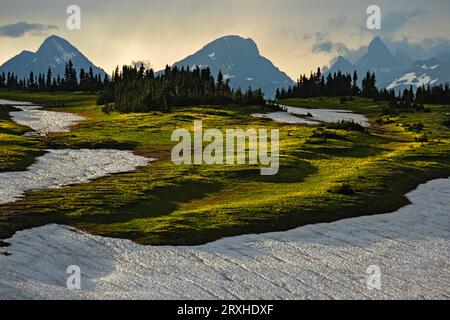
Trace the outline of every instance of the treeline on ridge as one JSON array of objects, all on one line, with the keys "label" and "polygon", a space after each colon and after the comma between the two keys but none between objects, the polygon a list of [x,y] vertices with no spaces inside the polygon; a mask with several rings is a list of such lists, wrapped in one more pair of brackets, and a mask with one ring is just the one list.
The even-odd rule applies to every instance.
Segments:
[{"label": "treeline on ridge", "polygon": [[90,67],[88,71],[81,68],[78,74],[71,60],[70,60],[65,65],[65,69],[64,76],[57,75],[55,78],[50,67],[46,74],[35,74],[31,71],[28,77],[23,79],[19,79],[18,76],[10,72],[0,74],[0,89],[31,91],[47,91],[51,92],[58,91],[88,91],[95,92],[103,89],[109,83],[109,79],[107,75],[102,78],[100,74],[94,74],[92,67]]},{"label": "treeline on ridge", "polygon": [[407,106],[410,104],[450,104],[450,88],[448,84],[429,87],[422,86],[418,88],[415,93],[412,86],[396,93],[394,90],[378,89],[376,85],[376,74],[367,72],[362,82],[361,88],[358,85],[358,75],[356,71],[352,75],[339,72],[332,74],[330,73],[326,78],[322,73],[320,67],[316,73],[312,73],[308,78],[306,75],[301,76],[295,85],[286,89],[277,90],[276,96],[276,100],[292,98],[313,98],[322,96],[331,97],[341,97],[356,96],[366,98],[370,98],[376,101],[388,101],[392,107],[401,104]]},{"label": "treeline on ridge", "polygon": [[249,88],[244,92],[239,88],[235,90],[230,87],[229,81],[225,79],[220,71],[215,81],[209,68],[202,68],[196,67],[192,69],[166,66],[165,71],[156,75],[152,69],[145,69],[142,64],[139,68],[135,66],[123,66],[121,72],[117,66],[110,81],[98,98],[98,105],[105,105],[105,111],[115,110],[121,112],[137,112],[160,111],[168,112],[174,107],[190,105],[204,105],[208,104],[217,105],[225,104],[252,105],[266,105],[261,89],[253,90]]}]

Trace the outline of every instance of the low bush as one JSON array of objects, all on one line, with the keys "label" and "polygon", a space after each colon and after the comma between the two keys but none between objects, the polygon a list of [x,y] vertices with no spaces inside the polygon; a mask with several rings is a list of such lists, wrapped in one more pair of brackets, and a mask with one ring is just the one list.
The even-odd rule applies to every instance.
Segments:
[{"label": "low bush", "polygon": [[349,98],[344,96],[345,97],[340,97],[340,103],[343,104],[344,104],[349,101]]},{"label": "low bush", "polygon": [[418,137],[415,138],[415,141],[418,142],[428,142],[429,140],[427,136],[428,135],[423,134],[425,135],[422,135]]},{"label": "low bush", "polygon": [[367,131],[364,127],[354,121],[342,120],[336,123],[331,123],[326,125],[326,128],[331,129],[343,130],[350,131],[365,132]]},{"label": "low bush", "polygon": [[343,183],[342,185],[332,188],[327,192],[333,193],[345,195],[351,195],[355,194],[354,188],[349,184],[347,183]]},{"label": "low bush", "polygon": [[320,128],[315,130],[314,129],[312,136],[311,134],[310,138],[323,139],[321,138],[330,139],[338,139],[343,138],[335,132],[324,130],[326,129]]},{"label": "low bush", "polygon": [[446,114],[444,117],[444,119],[442,123],[445,126],[449,128],[450,128],[450,114]]},{"label": "low bush", "polygon": [[418,133],[422,131],[423,131],[424,127],[425,126],[421,123],[413,123],[415,124],[407,125],[406,130],[410,132]]},{"label": "low bush", "polygon": [[379,125],[385,125],[395,123],[394,119],[393,121],[389,116],[386,117],[381,117],[374,122],[378,124]]}]

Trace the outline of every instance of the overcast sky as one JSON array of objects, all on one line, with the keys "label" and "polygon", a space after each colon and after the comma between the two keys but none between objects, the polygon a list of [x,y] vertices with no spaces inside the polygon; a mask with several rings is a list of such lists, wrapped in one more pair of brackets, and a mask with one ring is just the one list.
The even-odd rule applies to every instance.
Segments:
[{"label": "overcast sky", "polygon": [[[48,34],[56,34],[66,38],[96,64],[110,73],[116,65],[128,64],[135,60],[149,60],[156,70],[182,59],[220,36],[235,34],[254,39],[263,55],[292,77],[297,78],[299,74],[328,64],[338,54],[351,54],[376,35],[390,41],[399,40],[415,43],[431,40],[448,44],[450,39],[450,0],[342,0],[338,1],[318,0],[129,0],[0,0],[0,64],[24,50],[35,51]],[[372,4],[378,4],[382,10],[382,30],[376,32],[366,29],[366,8]],[[80,5],[82,12],[82,28],[78,32],[66,29],[66,8],[72,4]]]}]

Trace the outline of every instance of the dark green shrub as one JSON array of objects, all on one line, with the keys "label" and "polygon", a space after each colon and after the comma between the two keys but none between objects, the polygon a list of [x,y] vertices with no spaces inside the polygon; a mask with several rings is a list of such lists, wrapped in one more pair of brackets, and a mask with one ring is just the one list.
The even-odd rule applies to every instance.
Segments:
[{"label": "dark green shrub", "polygon": [[382,117],[376,120],[375,123],[380,124],[378,125],[383,125],[395,123],[394,119],[393,121],[389,116],[385,117]]},{"label": "dark green shrub", "polygon": [[408,125],[406,128],[407,131],[411,132],[418,133],[422,131],[423,131],[424,127],[425,126],[421,123],[415,123],[411,125]]},{"label": "dark green shrub", "polygon": [[336,123],[334,123],[326,124],[326,128],[331,129],[343,130],[350,131],[364,132],[368,131],[362,126],[354,121],[343,120]]},{"label": "dark green shrub", "polygon": [[424,134],[425,135],[422,135],[418,137],[415,138],[415,141],[418,142],[427,142],[429,141],[428,137]]},{"label": "dark green shrub", "polygon": [[324,139],[322,138],[329,139],[341,139],[342,137],[335,132],[324,130],[326,129],[320,128],[315,130],[314,129],[312,136],[311,134],[310,138],[317,139]]},{"label": "dark green shrub", "polygon": [[340,97],[340,103],[343,104],[344,104],[349,101],[349,98],[347,97]]},{"label": "dark green shrub", "polygon": [[444,120],[442,124],[447,127],[450,128],[450,114],[446,114],[444,118]]},{"label": "dark green shrub", "polygon": [[328,190],[331,193],[333,193],[345,195],[351,195],[355,194],[355,192],[353,188],[350,184],[346,183]]}]

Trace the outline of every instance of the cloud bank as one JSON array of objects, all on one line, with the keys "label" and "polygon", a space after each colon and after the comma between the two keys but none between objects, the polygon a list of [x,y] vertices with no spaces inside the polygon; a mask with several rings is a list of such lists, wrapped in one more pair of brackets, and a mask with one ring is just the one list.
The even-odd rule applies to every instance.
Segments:
[{"label": "cloud bank", "polygon": [[391,11],[386,14],[382,19],[382,31],[385,33],[393,33],[413,22],[416,18],[420,18],[425,16],[428,12],[421,8],[417,8],[411,11],[395,10]]},{"label": "cloud bank", "polygon": [[18,22],[18,23],[0,26],[0,37],[9,37],[16,38],[24,36],[28,34],[37,35],[41,35],[41,34],[51,30],[60,29],[55,25],[48,25],[37,23]]}]

